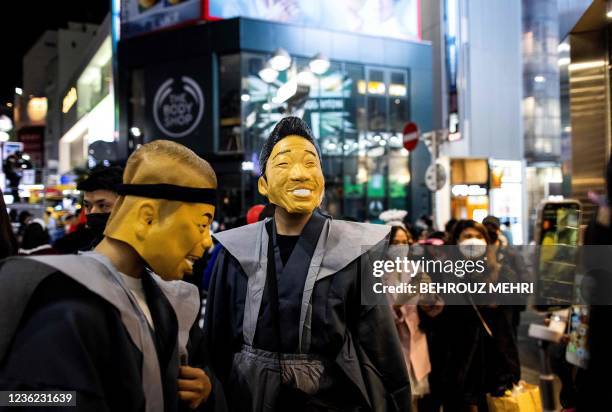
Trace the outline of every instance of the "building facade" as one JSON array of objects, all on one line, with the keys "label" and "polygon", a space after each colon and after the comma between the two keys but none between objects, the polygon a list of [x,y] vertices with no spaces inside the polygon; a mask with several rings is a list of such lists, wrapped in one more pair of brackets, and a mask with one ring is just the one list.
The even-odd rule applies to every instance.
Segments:
[{"label": "building facade", "polygon": [[437,141],[441,141],[438,161],[446,172],[445,184],[435,194],[436,226],[441,227],[451,218],[480,220],[489,214],[495,215],[510,226],[516,243],[521,243],[525,237],[525,202],[524,149],[522,107],[521,2],[489,2],[482,0],[441,0],[423,2],[423,37],[432,41],[434,76],[434,129],[438,130]]},{"label": "building facade", "polygon": [[570,196],[580,201],[583,209],[583,224],[590,223],[597,206],[589,196],[589,191],[605,196],[607,189],[605,180],[607,164],[610,158],[612,145],[611,131],[610,68],[612,52],[611,42],[612,34],[612,7],[609,2],[602,0],[584,1],[574,0],[565,5],[564,31],[560,33],[561,42],[559,47],[564,53],[559,59],[559,64],[564,75],[561,89],[566,91],[562,97],[562,105],[566,108],[563,121],[567,144],[571,149],[565,163],[564,174]]},{"label": "building facade", "polygon": [[74,170],[91,168],[98,164],[108,164],[119,161],[115,151],[116,143],[115,125],[116,121],[113,86],[112,55],[112,44],[110,34],[110,16],[108,16],[83,48],[77,61],[73,61],[71,66],[66,66],[57,80],[53,110],[57,118],[57,134],[56,139],[57,160],[56,175],[51,176],[51,183],[66,183],[74,180]]},{"label": "building facade", "polygon": [[[300,116],[310,125],[323,153],[323,167],[326,177],[325,209],[334,216],[345,216],[361,220],[375,220],[382,211],[389,208],[408,209],[413,220],[430,211],[430,197],[424,186],[424,172],[429,163],[429,153],[423,144],[410,154],[402,146],[402,129],[408,121],[416,122],[422,131],[432,130],[432,67],[431,45],[422,41],[379,37],[241,17],[195,25],[121,40],[118,45],[119,79],[119,152],[128,153],[140,144],[159,138],[174,140],[186,145],[211,162],[219,178],[221,213],[230,216],[243,216],[249,207],[264,200],[256,191],[259,172],[258,155],[263,143],[278,120],[289,114]],[[285,60],[286,64],[278,66],[277,56]]]}]

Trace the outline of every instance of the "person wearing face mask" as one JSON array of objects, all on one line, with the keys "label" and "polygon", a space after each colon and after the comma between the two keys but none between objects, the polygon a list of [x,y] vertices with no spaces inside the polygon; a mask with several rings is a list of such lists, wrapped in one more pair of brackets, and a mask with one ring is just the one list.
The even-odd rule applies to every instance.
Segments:
[{"label": "person wearing face mask", "polygon": [[[438,404],[444,407],[444,411],[487,411],[486,393],[499,396],[505,388],[509,388],[520,379],[520,365],[518,359],[518,351],[510,322],[500,307],[486,306],[477,306],[467,297],[464,304],[446,305],[441,313],[431,324],[429,339],[432,362],[431,384],[433,396]],[[486,259],[486,270],[477,281],[496,282],[505,276],[494,249],[489,247],[491,243],[488,232],[483,225],[472,220],[460,220],[455,224],[450,241],[457,246],[457,252],[465,259]]]},{"label": "person wearing face mask", "polygon": [[103,233],[112,210],[119,196],[116,190],[122,181],[123,169],[117,166],[94,169],[86,180],[82,181],[77,187],[77,189],[84,192],[83,201],[83,206],[85,210],[87,222],[87,228],[90,229],[94,237],[91,247],[92,249],[103,239]]},{"label": "person wearing face mask", "polygon": [[94,250],[76,255],[42,256],[6,259],[0,263],[0,387],[4,390],[76,390],[75,411],[133,411],[156,412],[192,409],[207,410],[224,406],[222,392],[212,376],[204,372],[206,355],[197,321],[200,303],[198,288],[180,280],[193,272],[193,263],[212,243],[209,230],[215,211],[217,179],[210,165],[184,146],[167,140],[157,140],[139,147],[128,159],[122,183],[116,190],[119,195],[101,241]]},{"label": "person wearing face mask", "polygon": [[119,196],[116,190],[122,182],[123,169],[118,166],[112,166],[110,167],[97,167],[92,170],[86,179],[77,184],[77,189],[83,192],[83,207],[86,217],[86,223],[85,227],[79,227],[76,231],[69,234],[58,240],[54,244],[54,248],[65,254],[91,250],[102,240],[105,227],[115,203]]},{"label": "person wearing face mask", "polygon": [[[496,258],[501,266],[501,273],[512,280],[521,280],[526,281],[530,278],[528,269],[525,261],[517,249],[508,244],[508,241],[501,231],[501,221],[496,217],[491,215],[483,218],[483,224],[487,230],[496,254]],[[516,340],[518,333],[518,327],[520,323],[520,313],[526,309],[526,304],[521,305],[507,305],[502,308],[511,323],[514,336]]]},{"label": "person wearing face mask", "polygon": [[366,305],[361,302],[361,288],[372,288],[374,277],[360,274],[362,265],[383,257],[388,244],[389,227],[333,219],[319,211],[325,188],[320,151],[309,127],[298,117],[285,117],[277,124],[262,148],[260,159],[261,175],[258,182],[259,192],[275,205],[274,217],[214,235],[223,248],[219,254],[208,295],[205,324],[207,347],[214,356],[212,363],[213,372],[222,382],[231,410],[248,412],[303,411],[411,411],[410,384],[391,312],[387,305]]}]

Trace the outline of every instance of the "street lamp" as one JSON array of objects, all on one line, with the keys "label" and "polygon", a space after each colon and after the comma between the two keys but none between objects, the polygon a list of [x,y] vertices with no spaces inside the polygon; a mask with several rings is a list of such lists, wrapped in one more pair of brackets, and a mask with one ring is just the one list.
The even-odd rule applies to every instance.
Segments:
[{"label": "street lamp", "polygon": [[312,72],[318,75],[322,75],[329,69],[330,65],[330,61],[321,53],[317,53],[310,62],[309,66]]},{"label": "street lamp", "polygon": [[271,83],[275,81],[277,79],[278,75],[278,71],[271,67],[270,63],[266,63],[266,64],[258,73],[259,77],[267,83]]},{"label": "street lamp", "polygon": [[285,70],[289,68],[291,64],[291,58],[287,51],[281,48],[280,48],[275,51],[273,55],[269,61],[271,68],[279,72]]}]

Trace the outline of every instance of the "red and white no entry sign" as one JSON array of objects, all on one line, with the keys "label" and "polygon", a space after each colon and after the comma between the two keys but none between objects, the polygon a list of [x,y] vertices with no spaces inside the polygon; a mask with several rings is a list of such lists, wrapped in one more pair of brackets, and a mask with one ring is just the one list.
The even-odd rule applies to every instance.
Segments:
[{"label": "red and white no entry sign", "polygon": [[411,151],[415,149],[419,141],[419,133],[418,126],[413,122],[407,122],[403,129],[403,145],[406,150]]}]

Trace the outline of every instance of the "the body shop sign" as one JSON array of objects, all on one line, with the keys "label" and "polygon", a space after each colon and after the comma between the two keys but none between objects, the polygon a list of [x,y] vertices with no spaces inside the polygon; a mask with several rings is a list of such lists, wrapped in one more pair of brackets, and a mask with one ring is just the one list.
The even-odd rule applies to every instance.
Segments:
[{"label": "the body shop sign", "polygon": [[187,76],[181,76],[177,79],[169,78],[162,83],[156,91],[152,107],[154,120],[157,127],[165,136],[175,138],[180,138],[191,134],[199,125],[202,120],[204,109],[204,99],[202,91],[198,83],[193,79]]},{"label": "the body shop sign", "polygon": [[[145,69],[145,111],[144,138],[145,142],[158,139],[165,139],[174,140],[192,149],[198,153],[204,153],[212,148],[212,141],[206,137],[211,136],[210,107],[211,98],[209,94],[210,87],[204,86],[210,83],[210,61],[205,58],[198,58],[151,65]],[[141,116],[139,120],[134,119],[133,127],[143,128]]]}]

